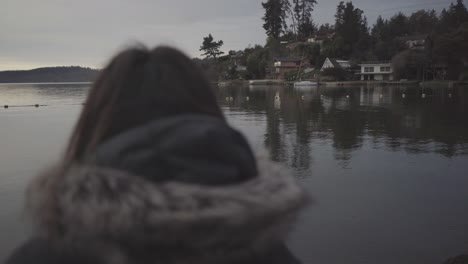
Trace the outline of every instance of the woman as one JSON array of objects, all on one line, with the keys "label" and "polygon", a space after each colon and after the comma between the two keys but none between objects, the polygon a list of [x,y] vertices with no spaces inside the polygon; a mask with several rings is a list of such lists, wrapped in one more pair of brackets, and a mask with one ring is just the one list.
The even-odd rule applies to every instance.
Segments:
[{"label": "woman", "polygon": [[8,263],[232,263],[296,263],[282,244],[296,215],[305,202],[305,195],[294,183],[293,177],[284,173],[277,165],[262,159],[256,159],[244,137],[227,124],[208,82],[193,62],[179,51],[164,46],[149,50],[142,47],[129,49],[118,54],[101,73],[91,90],[71,139],[64,158],[58,165],[38,177],[29,188],[27,200],[36,231],[35,238],[16,251]]}]

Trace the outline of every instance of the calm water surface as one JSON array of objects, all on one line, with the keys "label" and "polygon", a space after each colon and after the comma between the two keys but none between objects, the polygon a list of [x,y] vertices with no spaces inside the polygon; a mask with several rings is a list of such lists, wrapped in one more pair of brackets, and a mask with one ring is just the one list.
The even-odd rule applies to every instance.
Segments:
[{"label": "calm water surface", "polygon": [[[316,202],[304,212],[288,243],[295,255],[306,263],[337,264],[387,263],[438,264],[450,257],[468,252],[468,88],[446,88],[352,87],[309,89],[297,90],[291,87],[226,87],[217,89],[218,100],[232,124],[245,133],[255,148],[266,148],[273,159],[290,167],[302,186],[308,190]],[[17,245],[29,236],[30,228],[22,213],[23,195],[27,182],[42,168],[58,159],[76,120],[89,87],[85,84],[31,84],[17,85],[1,84],[0,89],[0,105],[11,105],[8,109],[1,107],[0,113],[0,261]],[[40,104],[39,108],[30,106]]]}]

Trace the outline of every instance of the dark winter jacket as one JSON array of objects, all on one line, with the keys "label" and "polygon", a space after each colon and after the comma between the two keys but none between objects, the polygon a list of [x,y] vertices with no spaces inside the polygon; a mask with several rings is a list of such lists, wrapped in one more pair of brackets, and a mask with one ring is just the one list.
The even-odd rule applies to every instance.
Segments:
[{"label": "dark winter jacket", "polygon": [[32,240],[16,251],[7,264],[48,263],[120,263],[124,264],[137,263],[212,264],[233,263],[297,263],[284,246],[284,241],[300,209],[304,206],[306,198],[303,192],[296,184],[294,178],[281,167],[265,158],[256,158],[242,135],[228,126],[225,122],[211,117],[190,115],[159,120],[115,137],[99,147],[95,154],[85,162],[76,164],[65,170],[53,169],[37,178],[29,188],[27,200],[35,225],[37,239]]}]

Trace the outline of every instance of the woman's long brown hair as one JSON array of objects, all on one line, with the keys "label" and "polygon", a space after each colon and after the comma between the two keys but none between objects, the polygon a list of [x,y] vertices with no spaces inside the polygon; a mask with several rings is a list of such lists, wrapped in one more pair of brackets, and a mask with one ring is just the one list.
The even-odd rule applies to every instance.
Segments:
[{"label": "woman's long brown hair", "polygon": [[209,82],[195,63],[189,58],[178,50],[168,47],[158,47],[152,50],[140,47],[125,50],[113,58],[107,67],[102,70],[91,90],[66,151],[65,162],[69,163],[81,160],[94,151],[100,143],[122,132],[159,118],[186,113],[207,114],[225,120]]}]

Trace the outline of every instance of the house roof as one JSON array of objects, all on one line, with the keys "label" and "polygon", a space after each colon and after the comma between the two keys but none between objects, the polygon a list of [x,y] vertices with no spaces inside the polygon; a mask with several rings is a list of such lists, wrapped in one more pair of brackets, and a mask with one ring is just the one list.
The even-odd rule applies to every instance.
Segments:
[{"label": "house roof", "polygon": [[330,62],[333,66],[333,68],[335,68],[347,70],[351,70],[357,66],[358,65],[348,60],[339,59],[333,58],[327,58],[322,67],[321,70],[322,71],[327,68],[330,68],[328,67],[325,68],[327,61],[331,61]]},{"label": "house roof", "polygon": [[275,61],[280,62],[299,62],[303,60],[302,58],[285,57],[284,57],[282,58],[275,58]]},{"label": "house roof", "polygon": [[335,58],[328,58],[335,68],[343,68],[343,65],[341,64],[350,64],[348,65],[352,66],[350,61],[348,60],[339,59]]},{"label": "house roof", "polygon": [[328,58],[331,63],[332,63],[335,68],[341,68],[341,66],[337,61],[340,59],[332,58]]},{"label": "house roof", "polygon": [[387,61],[365,61],[359,64],[360,65],[391,65],[391,62]]}]

